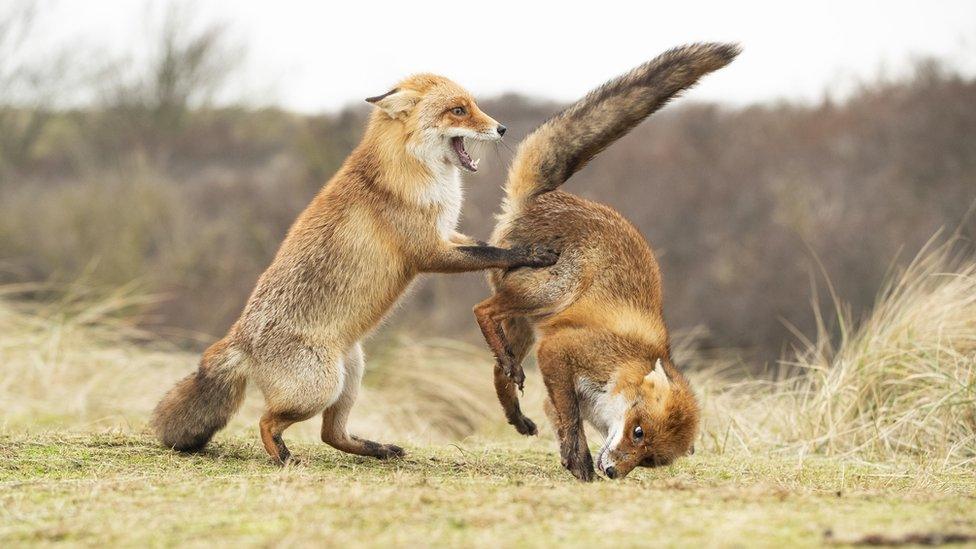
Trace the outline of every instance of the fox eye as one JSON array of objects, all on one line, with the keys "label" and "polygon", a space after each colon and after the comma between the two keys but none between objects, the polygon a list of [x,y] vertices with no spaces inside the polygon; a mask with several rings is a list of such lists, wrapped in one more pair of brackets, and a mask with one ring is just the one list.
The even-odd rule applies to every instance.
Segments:
[{"label": "fox eye", "polygon": [[639,425],[634,428],[632,437],[633,436],[634,440],[639,442],[643,439],[644,433],[642,427]]},{"label": "fox eye", "polygon": [[459,106],[452,109],[451,110],[452,114],[456,116],[464,116],[467,112],[466,108],[461,106]]}]

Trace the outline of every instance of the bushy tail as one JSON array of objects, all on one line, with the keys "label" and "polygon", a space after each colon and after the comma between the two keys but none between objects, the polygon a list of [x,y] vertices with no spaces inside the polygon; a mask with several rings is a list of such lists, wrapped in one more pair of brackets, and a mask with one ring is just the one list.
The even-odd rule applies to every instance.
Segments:
[{"label": "bushy tail", "polygon": [[228,344],[225,339],[209,347],[201,359],[199,370],[181,380],[166,393],[153,412],[151,426],[163,445],[180,451],[191,452],[202,449],[216,432],[223,428],[242,403],[246,385],[245,358]]},{"label": "bushy tail", "polygon": [[688,45],[670,50],[623,75],[609,81],[546,122],[526,138],[520,146],[510,170],[506,187],[508,206],[515,206],[558,187],[596,155],[678,94],[694,85],[702,76],[725,66],[739,54],[740,48],[735,44],[708,43]]}]

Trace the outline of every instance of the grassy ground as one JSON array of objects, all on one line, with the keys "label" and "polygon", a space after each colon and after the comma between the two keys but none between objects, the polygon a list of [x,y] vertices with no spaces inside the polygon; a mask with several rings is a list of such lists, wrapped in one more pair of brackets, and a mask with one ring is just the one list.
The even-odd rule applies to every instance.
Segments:
[{"label": "grassy ground", "polygon": [[729,546],[819,545],[825,542],[869,540],[868,536],[942,535],[976,532],[973,470],[951,471],[918,463],[872,465],[815,457],[807,459],[702,453],[664,470],[639,470],[623,481],[580,485],[560,469],[557,456],[547,441],[465,440],[455,444],[413,447],[407,459],[385,463],[344,455],[319,444],[302,443],[294,446],[303,463],[282,470],[270,465],[253,438],[224,437],[205,454],[185,457],[162,449],[144,435],[7,436],[0,441],[0,545],[65,542],[96,545],[183,545],[236,544],[381,546],[413,544],[519,546],[612,544],[634,546],[651,544]]},{"label": "grassy ground", "polygon": [[317,441],[318,423],[309,420],[286,431],[286,440],[303,463],[281,470],[271,465],[258,443],[255,427],[263,406],[254,390],[238,415],[203,455],[182,456],[161,448],[145,432],[146,419],[162,392],[195,367],[198,355],[182,352],[132,327],[127,313],[136,303],[122,294],[97,301],[70,295],[53,304],[12,299],[17,288],[0,288],[0,545],[299,545],[387,546],[392,545],[506,546],[583,545],[786,546],[830,543],[925,544],[976,539],[976,261],[954,261],[944,248],[922,258],[884,290],[873,313],[856,325],[845,318],[839,338],[826,337],[826,328],[791,357],[798,375],[782,381],[747,381],[678,345],[675,360],[687,369],[704,411],[696,455],[661,470],[639,469],[623,480],[580,485],[561,469],[552,436],[541,409],[543,383],[530,366],[522,408],[542,427],[539,438],[520,438],[504,421],[492,390],[490,356],[484,349],[447,341],[400,341],[370,350],[364,389],[350,418],[351,432],[408,447],[409,457],[388,464],[341,454]]}]

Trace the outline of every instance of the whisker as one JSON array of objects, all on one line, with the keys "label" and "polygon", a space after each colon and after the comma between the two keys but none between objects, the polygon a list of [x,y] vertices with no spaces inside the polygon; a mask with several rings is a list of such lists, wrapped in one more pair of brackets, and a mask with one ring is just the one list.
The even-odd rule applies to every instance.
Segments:
[{"label": "whisker", "polygon": [[504,161],[498,147],[498,142],[496,142],[493,147],[496,158],[497,161],[500,166],[504,164]]}]

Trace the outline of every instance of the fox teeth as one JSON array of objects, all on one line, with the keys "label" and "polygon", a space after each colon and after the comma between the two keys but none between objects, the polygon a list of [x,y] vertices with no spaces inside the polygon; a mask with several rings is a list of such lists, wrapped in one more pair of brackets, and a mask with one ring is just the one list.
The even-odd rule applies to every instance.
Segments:
[{"label": "fox teeth", "polygon": [[480,158],[473,160],[472,164],[474,168],[478,168],[480,162]]}]

